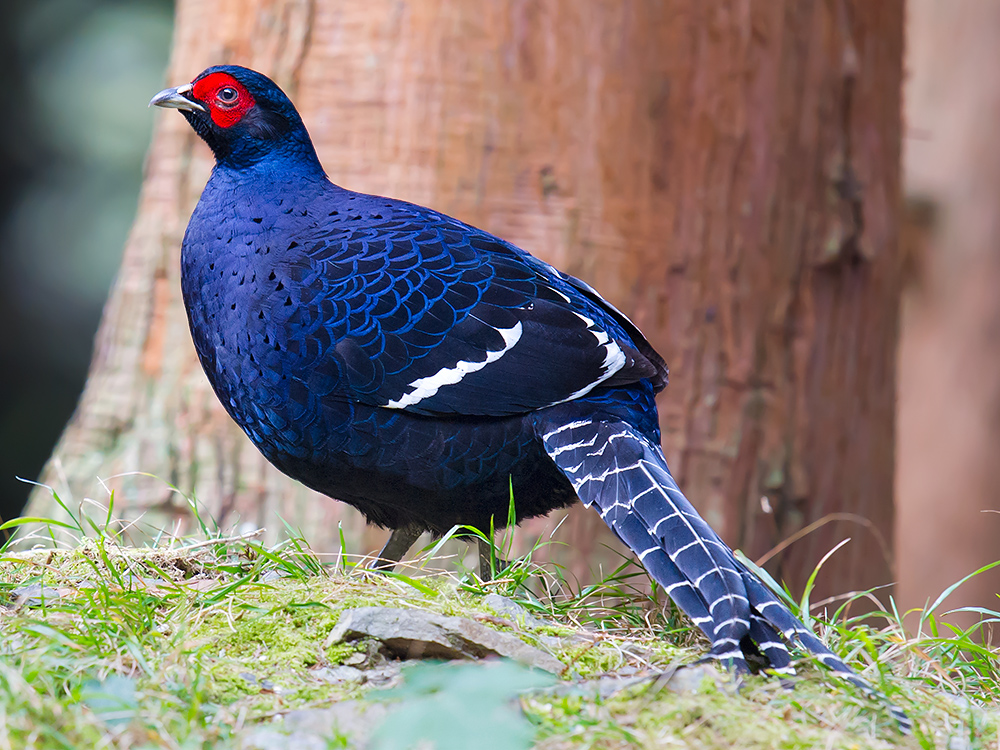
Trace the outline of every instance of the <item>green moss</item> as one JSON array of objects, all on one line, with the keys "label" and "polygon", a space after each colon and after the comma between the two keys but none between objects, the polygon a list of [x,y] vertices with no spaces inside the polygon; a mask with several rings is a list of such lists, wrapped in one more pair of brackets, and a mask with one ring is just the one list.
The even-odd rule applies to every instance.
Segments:
[{"label": "green moss", "polygon": [[[859,712],[845,718],[842,700],[811,694],[807,698],[752,680],[738,693],[720,689],[710,680],[705,680],[701,688],[691,693],[677,694],[665,689],[653,690],[647,687],[631,688],[607,700],[577,696],[554,699],[534,698],[525,701],[527,710],[542,727],[542,748],[605,747],[649,748],[678,746],[704,748],[708,750],[738,747],[755,748],[880,748],[901,746],[919,747],[899,736],[889,721],[880,722],[873,737],[870,715]],[[822,705],[821,712],[802,706],[802,699],[810,706]],[[834,706],[841,715],[824,716]]]},{"label": "green moss", "polygon": [[242,674],[248,669],[247,665],[227,661],[209,664],[209,678],[204,689],[204,697],[206,701],[224,705],[228,705],[246,697],[258,695],[261,689],[259,685],[247,680]]},{"label": "green moss", "polygon": [[220,655],[251,660],[255,663],[272,667],[277,665],[283,668],[309,668],[322,660],[320,645],[310,636],[309,629],[278,611],[259,615],[245,616],[234,623],[234,629],[218,641]]},{"label": "green moss", "polygon": [[349,657],[356,653],[360,652],[364,653],[364,649],[359,649],[358,645],[354,644],[339,644],[333,644],[327,647],[324,653],[327,663],[331,665],[337,665],[341,664]]},{"label": "green moss", "polygon": [[[227,733],[241,720],[246,727],[280,712],[365,696],[369,688],[359,684],[328,684],[315,673],[319,667],[342,664],[357,652],[369,654],[369,644],[327,642],[343,610],[363,606],[414,607],[446,615],[467,617],[549,648],[568,666],[564,677],[594,677],[623,670],[662,669],[698,659],[705,645],[689,628],[677,629],[677,615],[652,599],[623,600],[620,586],[606,594],[566,595],[534,605],[550,609],[544,625],[536,629],[487,611],[481,596],[490,589],[444,576],[412,583],[388,576],[310,574],[298,556],[286,557],[239,542],[184,550],[119,548],[106,539],[85,541],[76,550],[27,552],[0,560],[0,584],[8,588],[36,582],[57,589],[62,595],[42,608],[8,608],[0,619],[0,714],[14,746],[24,746],[36,731],[38,748],[95,746],[105,734],[77,698],[82,683],[117,675],[135,682],[136,712],[117,746],[161,745],[222,748],[238,742]],[[865,622],[826,628],[822,635],[838,652],[854,654],[854,665],[912,714],[918,733],[903,739],[880,706],[825,672],[805,666],[793,692],[766,677],[749,678],[738,692],[729,691],[723,675],[681,695],[643,683],[603,699],[540,692],[522,700],[540,730],[539,746],[545,750],[682,746],[705,748],[773,748],[996,747],[1000,697],[1000,657],[970,633],[911,641],[896,622],[881,629]],[[267,571],[280,571],[284,579],[262,581]],[[512,584],[506,594],[529,596]]]}]

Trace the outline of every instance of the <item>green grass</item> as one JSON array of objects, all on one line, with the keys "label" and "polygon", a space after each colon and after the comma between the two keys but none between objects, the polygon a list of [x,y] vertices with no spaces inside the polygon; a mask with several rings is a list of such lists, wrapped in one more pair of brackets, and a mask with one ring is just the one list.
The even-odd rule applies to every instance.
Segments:
[{"label": "green grass", "polygon": [[[160,538],[148,549],[125,546],[110,507],[94,522],[78,512],[64,528],[76,538],[69,546],[51,536],[45,549],[0,552],[0,748],[237,748],[247,733],[295,710],[322,708],[344,701],[387,701],[396,708],[372,740],[376,748],[407,747],[420,716],[444,734],[436,738],[438,748],[470,746],[461,732],[489,729],[490,747],[523,747],[527,736],[540,748],[698,747],[703,748],[997,748],[998,739],[998,653],[982,645],[985,631],[1000,615],[980,609],[982,624],[959,631],[941,619],[946,593],[923,612],[909,614],[917,624],[909,636],[894,608],[865,617],[845,617],[846,604],[827,622],[812,614],[812,623],[829,646],[915,720],[914,734],[901,737],[884,708],[804,658],[794,691],[763,675],[740,684],[713,666],[695,686],[677,693],[664,679],[643,681],[603,696],[586,680],[612,674],[669,673],[701,657],[706,643],[648,581],[643,570],[627,559],[600,583],[580,587],[557,567],[535,565],[530,554],[500,565],[510,555],[511,537],[503,533],[495,548],[494,580],[485,584],[471,573],[437,571],[438,543],[395,575],[369,575],[343,550],[326,561],[289,529],[289,540],[268,548],[253,537],[226,537],[205,523],[197,539]],[[556,686],[491,666],[407,673],[406,687],[385,693],[355,680],[335,684],[321,679],[322,669],[347,663],[363,667],[375,661],[372,644],[332,644],[328,637],[344,609],[372,605],[421,609],[472,618],[551,650],[566,665]],[[488,608],[483,598],[491,592],[513,599],[545,623],[541,628]],[[503,712],[516,692],[520,695],[516,721]],[[331,733],[328,747],[348,747],[348,736]],[[808,617],[809,591],[791,606]],[[467,722],[439,719],[457,706]],[[32,528],[38,519],[13,522]]]}]

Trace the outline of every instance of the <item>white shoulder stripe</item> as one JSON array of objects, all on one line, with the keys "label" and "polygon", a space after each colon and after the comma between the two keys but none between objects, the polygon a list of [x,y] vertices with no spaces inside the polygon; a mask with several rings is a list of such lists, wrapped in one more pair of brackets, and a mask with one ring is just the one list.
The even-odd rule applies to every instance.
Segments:
[{"label": "white shoulder stripe", "polygon": [[626,356],[616,341],[610,337],[606,332],[596,327],[595,321],[580,313],[574,312],[587,326],[590,333],[595,336],[598,346],[604,347],[606,351],[605,358],[602,364],[602,373],[597,379],[565,398],[551,404],[552,406],[574,400],[585,395],[615,374],[625,366],[627,362]]},{"label": "white shoulder stripe", "polygon": [[498,360],[516,345],[522,334],[522,324],[518,321],[513,327],[505,329],[495,329],[503,338],[504,348],[497,351],[488,351],[485,359],[479,362],[469,361],[458,361],[454,367],[443,368],[433,375],[417,379],[408,385],[409,392],[397,399],[389,402],[384,406],[389,408],[400,409],[413,405],[436,394],[439,389],[447,385],[457,384],[468,374],[482,369],[489,364]]}]

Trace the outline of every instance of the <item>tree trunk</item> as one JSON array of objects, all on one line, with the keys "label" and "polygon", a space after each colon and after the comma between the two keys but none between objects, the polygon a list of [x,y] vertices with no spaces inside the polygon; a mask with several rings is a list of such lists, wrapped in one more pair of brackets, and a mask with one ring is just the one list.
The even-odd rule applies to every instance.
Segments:
[{"label": "tree trunk", "polygon": [[[904,328],[900,348],[899,458],[898,463],[899,509],[898,530],[900,571],[899,601],[903,609],[923,606],[962,577],[1000,558],[1000,463],[996,460],[1000,433],[1000,255],[1000,145],[995,134],[1000,107],[1000,71],[994,63],[1000,38],[1000,5],[969,0],[912,0],[908,7],[908,77],[906,101],[908,130],[905,152],[905,189],[912,207],[907,255],[912,272],[903,310]],[[968,581],[948,599],[946,610],[972,605],[996,610],[1000,574],[997,569]],[[969,613],[952,618],[964,625],[980,616]]]},{"label": "tree trunk", "polygon": [[[855,540],[831,561],[823,578],[828,590],[883,584],[892,580],[894,355],[898,306],[897,231],[903,0],[703,3],[698,0],[495,0],[448,0],[343,2],[180,0],[170,84],[189,80],[209,63],[236,62],[266,71],[295,99],[331,178],[346,187],[418,201],[476,224],[591,282],[635,319],[672,366],[673,380],[661,401],[666,453],[683,488],[725,539],[757,556],[815,521],[843,514],[771,560],[772,568],[798,589],[819,557],[847,535]],[[335,547],[336,521],[350,514],[341,506],[307,494],[266,466],[218,407],[195,361],[180,307],[177,254],[183,227],[210,169],[210,156],[177,114],[166,114],[154,138],[139,215],[103,324],[87,391],[44,477],[78,497],[92,486],[94,475],[147,470],[196,495],[226,525],[235,517],[274,527],[273,512],[306,529],[318,549]],[[185,518],[186,507],[159,482],[133,477],[117,479],[117,502],[129,516],[156,508],[165,520]],[[573,572],[582,573],[598,553],[600,520],[577,512],[569,523]],[[528,522],[529,538],[555,523]],[[50,511],[39,492],[31,512]]]}]

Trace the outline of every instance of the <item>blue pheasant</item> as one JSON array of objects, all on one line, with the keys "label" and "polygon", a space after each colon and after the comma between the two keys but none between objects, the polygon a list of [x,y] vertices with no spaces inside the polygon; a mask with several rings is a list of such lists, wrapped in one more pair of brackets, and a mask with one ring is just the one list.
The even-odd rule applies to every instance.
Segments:
[{"label": "blue pheasant", "polygon": [[[302,121],[289,99],[266,76],[238,66],[218,66],[202,72],[193,83],[159,92],[150,104],[179,109],[218,161],[185,233],[182,251],[182,291],[195,347],[205,372],[226,410],[270,462],[305,485],[357,508],[371,522],[395,531],[381,557],[396,562],[422,531],[443,533],[458,523],[484,528],[506,522],[511,487],[519,521],[580,500],[599,514],[711,642],[711,656],[740,671],[762,661],[779,674],[793,672],[787,644],[799,644],[838,674],[868,692],[872,691],[743,566],[679,491],[662,454],[654,395],[667,384],[667,367],[633,323],[589,286],[496,237],[425,207],[345,190],[327,180]],[[904,713],[892,709],[901,726],[908,725]]]}]

